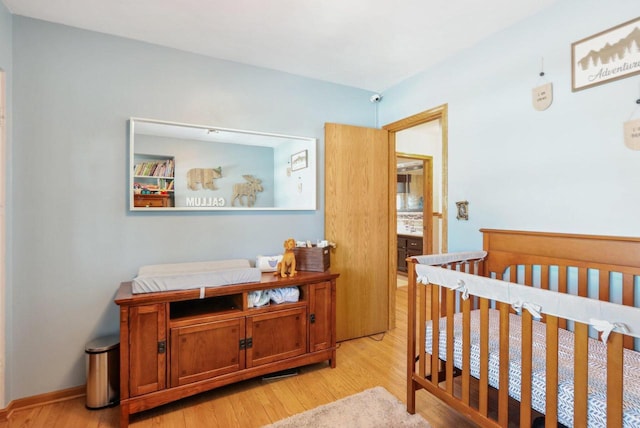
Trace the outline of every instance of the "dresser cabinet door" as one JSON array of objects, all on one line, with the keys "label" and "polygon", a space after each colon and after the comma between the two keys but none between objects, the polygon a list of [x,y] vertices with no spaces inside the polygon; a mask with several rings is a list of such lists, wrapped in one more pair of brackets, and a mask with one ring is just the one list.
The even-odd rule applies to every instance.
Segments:
[{"label": "dresser cabinet door", "polygon": [[245,318],[236,318],[238,319],[225,320],[174,328],[171,329],[171,387],[179,386],[243,369],[245,365],[244,337],[245,329]]},{"label": "dresser cabinet door", "polygon": [[333,333],[332,329],[334,316],[332,309],[332,300],[334,297],[332,291],[331,282],[324,282],[315,284],[309,286],[309,351],[312,352],[323,350],[332,347],[332,337]]},{"label": "dresser cabinet door", "polygon": [[247,328],[246,335],[247,339],[246,360],[247,367],[252,367],[277,361],[303,354],[307,352],[307,328],[306,317],[307,311],[305,307],[297,308],[266,313],[247,317]]},{"label": "dresser cabinet door", "polygon": [[153,304],[149,305],[132,306],[129,311],[129,331],[130,341],[129,350],[130,396],[136,396],[164,389],[166,385],[166,313],[165,304]]}]

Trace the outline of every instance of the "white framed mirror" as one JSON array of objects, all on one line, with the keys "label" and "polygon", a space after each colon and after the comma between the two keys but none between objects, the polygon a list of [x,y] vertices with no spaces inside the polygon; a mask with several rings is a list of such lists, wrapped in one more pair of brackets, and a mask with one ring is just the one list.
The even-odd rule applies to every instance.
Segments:
[{"label": "white framed mirror", "polygon": [[131,118],[129,122],[129,209],[133,211],[151,211],[252,210],[316,210],[317,168],[316,139],[312,138],[224,128],[210,125],[198,125],[139,118]]}]

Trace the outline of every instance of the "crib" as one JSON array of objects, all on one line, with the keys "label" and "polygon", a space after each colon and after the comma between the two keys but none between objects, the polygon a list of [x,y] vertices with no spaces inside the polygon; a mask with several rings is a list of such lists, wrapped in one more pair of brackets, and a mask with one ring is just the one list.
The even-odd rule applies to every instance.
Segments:
[{"label": "crib", "polygon": [[546,427],[636,427],[640,426],[640,310],[640,238],[634,238],[482,229],[484,251],[418,256],[408,259],[407,411],[415,414],[417,390],[424,389],[480,425],[489,427],[532,426],[533,421],[543,419]]}]

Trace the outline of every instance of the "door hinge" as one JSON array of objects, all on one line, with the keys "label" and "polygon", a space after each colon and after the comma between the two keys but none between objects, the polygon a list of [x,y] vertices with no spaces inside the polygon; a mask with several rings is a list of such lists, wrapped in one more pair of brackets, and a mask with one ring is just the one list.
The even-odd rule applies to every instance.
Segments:
[{"label": "door hinge", "polygon": [[315,323],[316,319],[316,318],[315,314],[310,314],[310,323],[313,323],[311,324]]},{"label": "door hinge", "polygon": [[166,341],[162,341],[158,342],[158,354],[164,354],[166,351]]}]

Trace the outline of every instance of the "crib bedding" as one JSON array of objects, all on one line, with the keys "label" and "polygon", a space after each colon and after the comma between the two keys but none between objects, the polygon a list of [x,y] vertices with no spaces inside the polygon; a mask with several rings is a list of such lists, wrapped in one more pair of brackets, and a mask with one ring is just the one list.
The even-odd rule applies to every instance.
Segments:
[{"label": "crib bedding", "polygon": [[132,294],[167,291],[194,289],[260,281],[262,273],[259,268],[251,267],[249,260],[243,259],[222,260],[201,262],[149,265],[140,267],[138,274],[132,281]]},{"label": "crib bedding", "polygon": [[[606,344],[590,338],[589,343],[589,352],[588,421],[589,427],[606,427]],[[559,328],[558,375],[559,380],[558,393],[558,421],[567,426],[573,426],[573,334],[569,331]],[[624,358],[623,427],[640,427],[640,353],[624,349]],[[532,408],[544,414],[545,406],[546,325],[534,320],[532,331],[533,336],[532,357]],[[509,385],[509,396],[520,401],[521,365],[521,316],[511,313],[509,323],[510,344]],[[489,385],[498,389],[499,375],[499,310],[489,309]],[[473,310],[471,314],[471,350],[470,373],[475,379],[480,377],[480,310]],[[457,368],[462,369],[462,313],[456,313],[454,317],[454,364]],[[439,358],[446,361],[446,318],[440,318]],[[426,331],[426,352],[432,352],[432,336],[431,321],[428,321]]]}]

